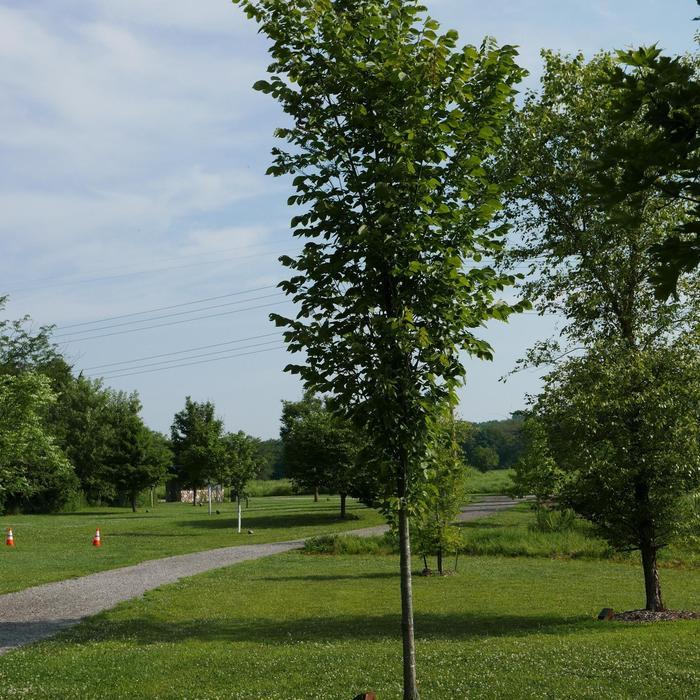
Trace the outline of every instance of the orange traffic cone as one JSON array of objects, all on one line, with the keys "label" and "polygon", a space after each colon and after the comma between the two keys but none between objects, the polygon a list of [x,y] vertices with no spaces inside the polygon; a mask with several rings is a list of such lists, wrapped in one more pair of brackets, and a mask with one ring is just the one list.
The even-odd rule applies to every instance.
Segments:
[{"label": "orange traffic cone", "polygon": [[11,547],[15,547],[13,532],[11,528],[7,531],[6,541],[6,545]]},{"label": "orange traffic cone", "polygon": [[93,546],[98,547],[102,546],[101,545],[101,540],[100,531],[98,527],[92,541]]}]

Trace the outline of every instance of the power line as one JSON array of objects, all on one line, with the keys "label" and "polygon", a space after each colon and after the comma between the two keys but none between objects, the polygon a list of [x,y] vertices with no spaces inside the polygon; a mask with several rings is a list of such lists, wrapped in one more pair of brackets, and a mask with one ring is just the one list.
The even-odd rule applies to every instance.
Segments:
[{"label": "power line", "polygon": [[[150,363],[128,367],[108,372],[100,376],[105,376],[109,378],[110,374],[118,374],[125,371],[131,372],[134,370],[147,369],[145,368],[164,366],[163,368],[169,367],[171,362],[180,362],[184,360],[191,360],[218,355],[231,351],[230,350],[220,350],[171,360],[162,360],[154,363]],[[279,339],[252,344],[235,349],[236,351],[241,350],[263,347],[278,343]]]},{"label": "power line", "polygon": [[279,335],[279,331],[250,337],[192,348],[184,350],[137,358],[130,360],[122,361],[84,368],[83,371],[88,371],[121,365],[131,364],[158,358],[184,354],[191,352],[240,343]]},{"label": "power line", "polygon": [[134,376],[178,368],[203,364],[250,355],[254,355],[278,350],[285,349],[285,345],[272,348],[252,351],[223,357],[204,360],[199,360],[194,362],[168,366],[155,369],[150,369],[109,376],[107,379],[114,379],[122,377]]},{"label": "power line", "polygon": [[250,289],[212,297],[205,298],[168,306],[159,307],[143,311],[106,317],[99,319],[66,325],[59,326],[60,329],[66,329],[95,324],[113,320],[121,319],[161,311],[217,300],[234,296],[238,296],[263,290],[276,288],[278,285],[269,285]]},{"label": "power line", "polygon": [[139,323],[145,323],[173,317],[221,308],[266,299],[278,297],[283,295],[279,292],[272,294],[249,298],[239,301],[209,306],[191,310],[172,313],[138,320],[128,321],[122,323],[112,324],[95,328],[91,328],[80,331],[75,331],[62,334],[57,334],[53,337],[61,339],[67,336],[73,336],[132,325]]},{"label": "power line", "polygon": [[290,303],[292,300],[283,300],[278,303],[264,304],[231,311],[197,317],[147,326],[139,328],[129,329],[103,334],[79,338],[63,340],[64,343],[79,342],[141,331],[181,324],[199,320],[232,315],[247,311],[265,308],[277,307],[281,304]]},{"label": "power line", "polygon": [[245,256],[237,256],[225,258],[218,258],[214,260],[186,264],[174,266],[166,266],[110,275],[98,276],[74,280],[68,279],[63,281],[59,281],[49,284],[20,287],[7,290],[11,293],[44,289],[55,287],[68,286],[96,282],[113,279],[126,278],[141,275],[188,268],[238,260],[243,260],[289,252],[288,248],[277,250],[258,253]]}]

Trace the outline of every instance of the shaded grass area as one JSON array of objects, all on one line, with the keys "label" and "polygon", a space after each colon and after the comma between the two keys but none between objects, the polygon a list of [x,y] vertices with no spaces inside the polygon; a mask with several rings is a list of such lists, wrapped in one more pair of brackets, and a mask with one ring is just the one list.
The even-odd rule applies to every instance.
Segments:
[{"label": "shaded grass area", "polygon": [[500,495],[507,494],[513,485],[512,478],[514,471],[511,469],[503,469],[484,472],[473,469],[470,473],[467,483],[469,491],[476,495],[482,495],[493,494]]},{"label": "shaded grass area", "polygon": [[[324,533],[380,524],[384,521],[379,514],[354,501],[348,501],[348,519],[339,519],[339,498],[325,496],[316,504],[310,496],[294,497],[270,497],[250,500],[250,507],[244,510],[242,535],[237,533],[235,527],[235,503],[214,504],[221,514],[208,516],[207,508],[188,504],[159,504],[147,513],[145,509],[135,514],[126,509],[110,508],[91,508],[76,513],[52,515],[17,515],[0,517],[0,528],[13,527],[16,544],[14,549],[0,545],[0,594],[26,587],[132,564],[151,559],[220,547],[296,539]],[[91,546],[91,540],[97,526],[101,529],[103,545],[100,549]],[[246,534],[248,529],[253,530],[253,535]]]},{"label": "shaded grass area", "polygon": [[[372,688],[382,700],[401,698],[401,650],[397,559],[392,556],[312,557],[291,553],[219,570],[162,588],[92,619],[61,637],[0,658],[0,684],[4,697],[57,698],[237,698],[249,700],[347,699]],[[640,576],[631,567],[612,562],[570,561],[475,556],[464,560],[459,574],[446,578],[415,578],[418,671],[423,697],[445,700],[469,698],[692,698],[700,685],[700,651],[697,643],[700,624],[694,621],[638,625],[594,620],[603,605],[622,610],[638,606],[643,594]],[[668,571],[664,577],[668,604],[678,608],[700,608],[700,590],[697,571]]]}]

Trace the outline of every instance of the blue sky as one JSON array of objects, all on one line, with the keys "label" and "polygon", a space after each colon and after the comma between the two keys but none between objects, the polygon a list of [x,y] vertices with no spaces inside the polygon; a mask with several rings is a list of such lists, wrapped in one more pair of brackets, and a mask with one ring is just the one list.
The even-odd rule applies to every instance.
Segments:
[{"label": "blue sky", "polygon": [[[280,112],[272,101],[249,88],[265,74],[266,42],[230,3],[224,0],[37,0],[33,2],[0,0],[0,294],[10,293],[9,317],[31,314],[37,323],[55,323],[65,354],[88,375],[105,374],[111,387],[140,391],[148,424],[165,432],[186,395],[214,401],[228,428],[270,438],[278,433],[280,400],[299,397],[299,383],[281,371],[288,359],[267,318],[269,310],[290,308],[272,286],[284,275],[275,258],[297,248],[288,231],[287,184],[264,177]],[[447,27],[458,29],[464,42],[477,43],[487,34],[520,47],[522,64],[532,72],[529,85],[536,85],[541,47],[585,52],[657,42],[674,53],[691,49],[696,7],[692,0],[520,1],[426,0],[430,13]],[[526,373],[498,382],[533,341],[557,331],[554,320],[525,315],[506,325],[493,325],[483,332],[497,350],[494,363],[467,361],[469,380],[461,395],[460,415],[472,421],[503,417],[524,406],[524,394],[538,391],[538,374]],[[90,325],[75,325],[152,310],[161,310]],[[165,359],[186,366],[155,372]],[[133,332],[136,326],[160,326]]]}]

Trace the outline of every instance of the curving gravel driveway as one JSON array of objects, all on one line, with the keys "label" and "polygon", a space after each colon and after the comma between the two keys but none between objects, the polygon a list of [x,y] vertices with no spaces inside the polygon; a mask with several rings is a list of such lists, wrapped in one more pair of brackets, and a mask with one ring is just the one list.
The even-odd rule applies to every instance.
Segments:
[{"label": "curving gravel driveway", "polygon": [[[20,646],[47,638],[64,629],[74,625],[84,618],[114,607],[118,603],[137,597],[150,590],[192,575],[299,548],[303,545],[303,539],[283,542],[222,548],[143,562],[139,564],[30,588],[0,596],[0,655]],[[519,502],[506,497],[492,496],[465,507],[458,518],[463,521],[474,520],[514,506]],[[363,536],[380,534],[388,529],[385,525],[350,531],[346,534]]]}]

